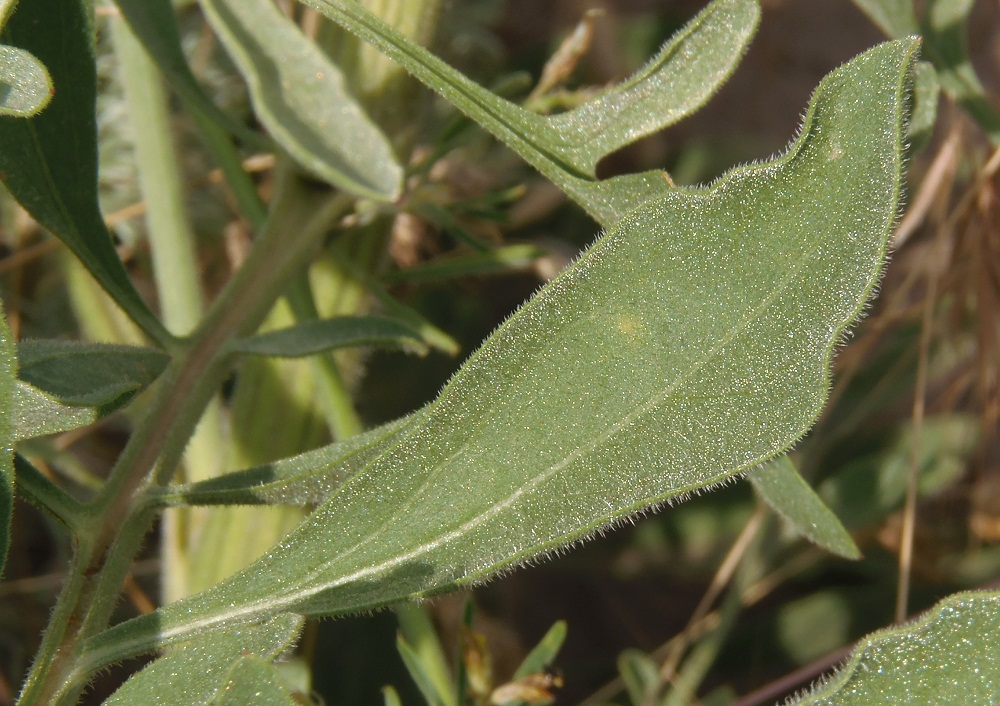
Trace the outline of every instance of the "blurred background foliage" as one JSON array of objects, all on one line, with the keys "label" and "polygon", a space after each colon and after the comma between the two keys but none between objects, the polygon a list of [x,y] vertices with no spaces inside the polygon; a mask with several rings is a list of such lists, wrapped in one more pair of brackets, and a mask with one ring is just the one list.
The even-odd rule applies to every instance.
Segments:
[{"label": "blurred background foliage", "polygon": [[[485,681],[484,704],[556,621],[565,620],[569,631],[548,680],[519,695],[523,702],[648,703],[648,690],[683,679],[692,696],[677,703],[770,704],[836,665],[860,635],[893,621],[902,523],[915,516],[910,614],[957,590],[998,584],[1000,573],[1000,231],[997,196],[998,150],[975,120],[943,96],[933,133],[911,148],[908,201],[879,297],[838,354],[831,402],[817,426],[792,454],[799,469],[851,530],[865,557],[853,562],[824,555],[760,512],[749,484],[740,481],[645,518],[535,567],[428,605],[446,656],[462,654],[456,678]],[[405,306],[441,330],[442,349],[421,357],[379,349],[336,354],[335,363],[357,410],[337,419],[316,395],[317,364],[308,360],[244,363],[223,392],[215,434],[217,470],[241,468],[319,445],[329,439],[397,418],[431,399],[464,357],[519,304],[593,239],[597,227],[550,184],[441,101],[398,75],[388,90],[376,82],[393,71],[291,3],[283,6],[341,62],[350,49],[363,58],[352,84],[409,163],[408,185],[394,216],[358,214],[342,225],[309,273],[319,308],[326,315]],[[809,95],[824,73],[883,39],[879,29],[849,0],[765,0],[761,28],[739,70],[714,99],[692,118],[616,153],[600,164],[601,176],[661,167],[679,184],[706,183],[733,165],[779,152],[794,134]],[[705,3],[694,0],[451,0],[420,30],[436,52],[478,81],[514,99],[526,100],[546,61],[590,9],[591,42],[567,80],[532,105],[557,110],[632,72]],[[136,342],[138,335],[75,262],[4,194],[0,194],[0,286],[12,327],[18,336]],[[293,524],[299,510],[257,509],[193,513],[182,521],[167,520],[135,568],[122,615],[148,610],[164,596],[196,589],[247,563]],[[382,704],[382,686],[393,683],[404,704],[423,699],[396,651],[397,614],[387,612],[309,626],[298,664],[311,664],[313,697],[329,704]],[[111,24],[117,21],[112,5],[98,3],[99,122],[102,206],[133,279],[150,299],[156,298],[129,120]],[[14,545],[0,590],[0,704],[10,702],[46,619],[68,553],[59,531],[23,503],[15,513]],[[206,301],[237,266],[251,236],[188,118],[173,100],[170,123]],[[35,464],[88,492],[117,455],[130,425],[121,413],[91,427],[37,442],[31,449]],[[244,85],[193,3],[176,3],[184,46],[193,70],[218,105],[250,126],[256,123]],[[983,0],[972,7],[969,53],[994,105],[1000,92],[1000,5]],[[270,193],[272,156],[245,154],[263,199]],[[909,469],[919,477],[919,503],[905,504]],[[163,577],[172,565],[189,574],[181,589]],[[291,314],[279,305],[267,325],[280,326]],[[196,558],[198,546],[226,547]],[[108,689],[98,683],[89,697],[96,701]],[[166,555],[192,550],[183,562]]]}]

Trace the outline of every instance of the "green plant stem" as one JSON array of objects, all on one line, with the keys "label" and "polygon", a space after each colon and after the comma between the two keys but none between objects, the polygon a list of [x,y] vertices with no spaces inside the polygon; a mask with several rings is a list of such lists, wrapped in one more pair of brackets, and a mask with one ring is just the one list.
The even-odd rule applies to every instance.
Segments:
[{"label": "green plant stem", "polygon": [[290,280],[300,272],[331,225],[343,213],[351,200],[345,196],[336,197],[318,209],[314,195],[286,168],[279,173],[275,204],[268,223],[244,264],[217,299],[189,341],[182,343],[158,384],[157,394],[123,451],[100,495],[87,509],[87,521],[80,531],[80,539],[69,580],[61,593],[21,697],[22,706],[74,703],[90,674],[82,657],[83,641],[108,625],[122,582],[153,518],[146,501],[146,488],[167,483],[201,414],[228,372],[231,363],[225,351],[229,340],[252,333]]}]

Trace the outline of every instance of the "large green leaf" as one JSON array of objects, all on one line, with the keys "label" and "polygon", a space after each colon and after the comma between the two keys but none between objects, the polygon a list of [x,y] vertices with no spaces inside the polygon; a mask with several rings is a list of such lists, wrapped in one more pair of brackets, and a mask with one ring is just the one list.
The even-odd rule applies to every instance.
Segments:
[{"label": "large green leaf", "polygon": [[15,421],[12,417],[14,412],[14,395],[17,366],[13,336],[7,324],[2,305],[0,303],[0,575],[4,567],[9,544],[15,481],[15,473],[13,463],[13,434]]},{"label": "large green leaf", "polygon": [[550,117],[534,114],[485,90],[365,10],[361,4],[346,0],[301,0],[387,54],[419,79],[500,139],[562,189],[602,225],[610,228],[628,211],[671,188],[667,176],[658,170],[597,181],[593,172],[599,160],[619,148],[674,123],[698,109],[732,73],[757,27],[760,11],[756,0],[716,0],[679,32],[645,67],[623,82],[573,110]]},{"label": "large green leaf", "polygon": [[269,0],[201,0],[201,5],[212,26],[247,81],[258,117],[278,143],[301,165],[332,184],[359,195],[383,201],[393,201],[401,192],[403,170],[396,160],[388,140],[347,91],[342,73],[301,30]]},{"label": "large green leaf", "polygon": [[882,267],[889,234],[899,206],[906,85],[918,42],[907,40],[883,44],[828,75],[814,94],[800,136],[783,157],[730,172],[709,189],[673,191],[634,210],[496,331],[394,444],[347,480],[286,539],[246,571],[205,592],[109,630],[88,643],[93,665],[224,625],[263,620],[282,611],[324,616],[368,609],[473,583],[592,535],[630,515],[711,486],[775,456],[801,436],[817,417],[827,394],[832,350],[866,301]]},{"label": "large green leaf", "polygon": [[[239,631],[220,630],[200,636],[177,647],[130,678],[105,702],[105,706],[130,706],[136,704],[155,706],[192,706],[202,704],[257,704],[290,703],[277,700],[231,700],[227,693],[234,688],[243,695],[246,689],[264,688],[270,694],[274,685],[269,678],[270,661],[279,655],[295,641],[301,629],[301,619],[294,616],[281,616],[264,624]],[[239,666],[247,659],[252,659],[259,668],[246,670]]]},{"label": "large green leaf", "polygon": [[21,3],[0,34],[3,42],[30,52],[46,66],[56,89],[51,104],[31,119],[0,116],[0,178],[14,197],[32,216],[66,244],[129,316],[157,341],[165,344],[171,338],[137,293],[119,258],[99,210],[97,190],[97,147],[95,113],[96,81],[89,3],[82,0],[33,0]]},{"label": "large green leaf", "polygon": [[874,633],[861,642],[844,668],[812,692],[794,701],[800,706],[870,706],[874,704],[891,704],[895,706],[951,706],[959,704],[977,706],[997,703],[1000,698],[1000,592],[959,593],[944,600],[922,618],[912,623]]}]

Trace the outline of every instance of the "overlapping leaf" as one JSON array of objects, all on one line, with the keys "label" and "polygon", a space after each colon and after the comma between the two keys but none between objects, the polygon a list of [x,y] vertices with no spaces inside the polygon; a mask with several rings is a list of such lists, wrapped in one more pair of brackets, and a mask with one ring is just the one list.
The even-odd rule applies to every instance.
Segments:
[{"label": "overlapping leaf", "polygon": [[611,227],[628,211],[671,188],[664,172],[652,171],[599,181],[593,176],[598,160],[617,149],[680,120],[701,106],[732,73],[757,27],[760,11],[756,0],[716,0],[685,27],[642,69],[628,79],[572,111],[550,117],[534,114],[485,90],[350,0],[303,0],[303,4],[314,8],[387,54],[419,79],[500,139],[569,195],[603,226]]},{"label": "overlapping leaf", "polygon": [[630,212],[571,267],[544,288],[477,351],[419,419],[362,470],[355,473],[277,547],[245,571],[210,590],[114,628],[87,643],[94,664],[224,626],[261,621],[283,611],[325,616],[367,609],[472,583],[565,546],[628,516],[755,467],[799,438],[816,418],[826,397],[832,349],[864,304],[878,276],[899,202],[906,85],[918,42],[907,40],[882,44],[829,75],[815,92],[800,136],[783,158],[733,171],[707,190],[675,190]]},{"label": "overlapping leaf", "polygon": [[953,704],[982,705],[997,703],[1000,692],[1000,592],[959,593],[944,600],[925,616],[913,623],[874,633],[862,641],[844,668],[811,693],[794,701],[799,706],[869,706],[873,704],[892,704],[896,706],[949,706]]}]

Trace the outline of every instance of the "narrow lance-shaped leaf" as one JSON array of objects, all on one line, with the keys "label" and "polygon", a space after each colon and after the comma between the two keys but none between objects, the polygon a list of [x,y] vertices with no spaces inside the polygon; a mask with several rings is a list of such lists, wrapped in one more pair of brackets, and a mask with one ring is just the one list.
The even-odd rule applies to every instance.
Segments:
[{"label": "narrow lance-shaped leaf", "polygon": [[348,92],[341,72],[302,31],[269,0],[201,0],[201,8],[247,81],[258,117],[278,143],[303,167],[333,184],[355,194],[383,201],[393,201],[402,189],[402,167],[397,163],[390,143]]},{"label": "narrow lance-shaped leaf", "polygon": [[122,265],[98,207],[97,180],[97,147],[95,111],[96,81],[89,3],[82,0],[33,0],[20,4],[0,34],[2,41],[30,52],[46,66],[56,89],[51,104],[31,119],[0,116],[0,179],[25,210],[67,245],[111,296],[146,333],[163,345],[172,339],[139,296]]},{"label": "narrow lance-shaped leaf", "polygon": [[597,181],[593,174],[598,160],[619,148],[674,123],[700,107],[732,73],[757,27],[760,11],[756,0],[716,0],[680,31],[647,66],[622,83],[572,111],[551,117],[536,115],[482,88],[350,0],[301,0],[388,55],[511,148],[574,199],[600,223],[609,228],[629,210],[671,188],[664,172],[654,171]]},{"label": "narrow lance-shaped leaf", "polygon": [[13,442],[14,414],[13,404],[17,365],[13,335],[7,324],[2,305],[0,303],[0,574],[2,574],[9,546],[15,479],[13,460]]},{"label": "narrow lance-shaped leaf", "polygon": [[923,617],[912,623],[874,633],[862,640],[845,666],[811,693],[794,700],[797,706],[868,706],[872,704],[892,704],[896,706],[949,706],[953,704],[983,705],[996,703],[1000,689],[1000,592],[958,593],[942,601]]},{"label": "narrow lance-shaped leaf", "polygon": [[758,495],[776,512],[799,533],[815,544],[837,555],[852,559],[860,558],[861,554],[849,533],[834,513],[825,504],[801,476],[790,459],[785,455],[751,472],[748,477]]},{"label": "narrow lance-shaped leaf", "polygon": [[813,424],[826,398],[832,350],[864,304],[877,280],[899,203],[906,84],[918,45],[915,39],[882,44],[828,75],[814,94],[799,138],[782,158],[732,171],[707,190],[675,190],[633,211],[503,325],[476,352],[400,440],[344,483],[280,544],[244,572],[207,591],[114,628],[87,643],[93,665],[218,626],[261,620],[282,611],[324,616],[364,610],[473,583],[587,537],[627,517],[748,470],[787,448]]},{"label": "narrow lance-shaped leaf", "polygon": [[411,348],[420,352],[426,352],[426,346],[413,328],[396,320],[378,316],[341,316],[328,319],[317,319],[303,322],[294,326],[267,332],[234,342],[230,347],[231,351],[244,354],[284,357],[302,357],[338,348],[361,346],[385,346]]}]

